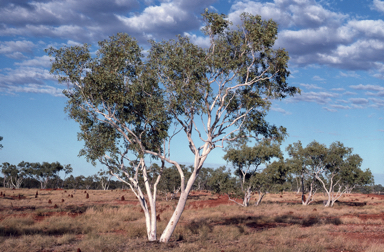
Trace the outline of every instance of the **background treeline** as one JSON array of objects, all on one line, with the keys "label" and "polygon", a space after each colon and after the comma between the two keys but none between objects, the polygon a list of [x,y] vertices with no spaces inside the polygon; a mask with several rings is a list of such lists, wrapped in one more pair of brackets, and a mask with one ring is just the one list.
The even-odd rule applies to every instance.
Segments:
[{"label": "background treeline", "polygon": [[[0,187],[15,188],[47,188],[54,189],[58,188],[67,189],[105,190],[112,189],[130,189],[125,183],[115,180],[106,172],[101,170],[95,174],[90,176],[75,176],[71,175],[72,169],[70,165],[62,165],[58,162],[52,163],[33,163],[21,162],[20,164],[14,165],[7,163],[0,165],[3,176],[0,176]],[[256,175],[258,178],[258,193],[263,192],[268,193],[295,192],[300,193],[302,188],[300,177],[297,174],[297,170],[290,167],[285,163],[274,161],[258,171]],[[214,193],[228,194],[234,197],[238,197],[242,198],[244,194],[241,189],[242,185],[242,180],[238,169],[231,169],[228,167],[223,166],[218,168],[202,168],[198,178],[194,184],[193,190],[199,190],[210,191]],[[165,168],[158,188],[161,194],[168,199],[172,199],[180,190],[180,177],[177,172],[176,166]],[[384,193],[384,187],[380,185],[367,184],[353,188],[352,192],[367,193]],[[160,167],[156,164],[152,164],[150,168],[150,177],[154,178]],[[190,175],[193,167],[181,165],[187,179]],[[311,179],[305,178],[305,192],[310,187]],[[318,192],[324,192],[317,183]],[[261,189],[264,185],[265,190]]]}]

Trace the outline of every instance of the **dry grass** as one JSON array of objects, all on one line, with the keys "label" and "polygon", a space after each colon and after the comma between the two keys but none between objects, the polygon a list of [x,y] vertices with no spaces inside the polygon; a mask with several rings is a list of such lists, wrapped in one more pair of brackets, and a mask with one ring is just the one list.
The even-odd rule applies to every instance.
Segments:
[{"label": "dry grass", "polygon": [[[286,193],[282,195],[267,195],[261,206],[244,208],[234,205],[227,204],[211,207],[206,202],[197,209],[192,206],[194,201],[202,202],[215,201],[218,197],[209,193],[192,197],[188,202],[186,208],[170,242],[166,244],[147,242],[144,217],[133,194],[128,191],[87,191],[90,196],[87,200],[85,191],[48,191],[38,190],[38,198],[35,198],[36,190],[12,190],[1,188],[6,197],[0,197],[0,246],[3,251],[75,251],[78,247],[85,251],[240,251],[327,251],[331,250],[358,251],[383,251],[384,246],[382,242],[384,237],[382,205],[384,201],[378,198],[372,199],[363,195],[344,196],[334,208],[324,208],[320,203],[308,206],[299,205],[300,196],[293,193]],[[176,201],[159,201],[157,207],[160,217],[157,235],[160,236],[175,208]],[[352,206],[345,203],[351,198],[356,202],[368,202],[363,206]],[[319,195],[317,200],[321,202],[325,196]],[[19,201],[18,194],[22,196]],[[55,203],[59,208],[54,208]],[[123,195],[125,200],[121,201]]]}]

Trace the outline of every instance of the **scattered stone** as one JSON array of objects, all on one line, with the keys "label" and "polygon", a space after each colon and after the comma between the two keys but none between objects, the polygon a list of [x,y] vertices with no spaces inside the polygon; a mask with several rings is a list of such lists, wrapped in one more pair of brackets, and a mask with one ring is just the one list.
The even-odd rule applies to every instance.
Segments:
[{"label": "scattered stone", "polygon": [[58,208],[57,203],[56,205],[55,203],[54,208]]},{"label": "scattered stone", "polygon": [[0,196],[4,195],[3,194],[3,192],[1,192]]},{"label": "scattered stone", "polygon": [[160,222],[161,222],[160,214],[159,213],[156,217],[156,220]]},{"label": "scattered stone", "polygon": [[121,201],[124,201],[125,199],[125,197],[123,195],[121,198]]},{"label": "scattered stone", "polygon": [[35,198],[39,197],[37,196],[39,195],[35,195]]},{"label": "scattered stone", "polygon": [[85,190],[84,193],[87,193]]},{"label": "scattered stone", "polygon": [[21,199],[21,195],[19,193],[18,198],[20,201]]},{"label": "scattered stone", "polygon": [[36,191],[36,197],[38,195],[38,191]]},{"label": "scattered stone", "polygon": [[81,252],[80,248],[77,248],[77,252]]},{"label": "scattered stone", "polygon": [[62,204],[64,201],[64,199],[62,199]]},{"label": "scattered stone", "polygon": [[48,203],[51,204],[52,204],[52,201],[49,199]]},{"label": "scattered stone", "polygon": [[87,192],[86,199],[90,198],[89,197],[89,194]]},{"label": "scattered stone", "polygon": [[315,209],[314,207],[313,211],[317,211],[316,207]]},{"label": "scattered stone", "polygon": [[72,199],[73,197],[72,193],[71,195],[70,195]]},{"label": "scattered stone", "polygon": [[282,195],[280,195],[280,198],[282,198]]}]

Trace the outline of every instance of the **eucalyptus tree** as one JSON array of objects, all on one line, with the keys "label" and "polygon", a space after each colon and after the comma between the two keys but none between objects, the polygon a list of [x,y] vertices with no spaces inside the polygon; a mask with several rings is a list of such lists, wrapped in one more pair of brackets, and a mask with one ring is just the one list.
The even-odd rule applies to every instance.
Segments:
[{"label": "eucalyptus tree", "polygon": [[231,194],[235,194],[235,192],[234,188],[239,185],[238,181],[235,177],[231,176],[231,174],[230,169],[225,167],[226,166],[222,166],[212,171],[211,175],[207,181],[207,185],[212,192],[219,194],[227,194],[229,198]]},{"label": "eucalyptus tree", "polygon": [[369,185],[373,184],[373,176],[369,169],[363,171],[361,167],[363,159],[357,154],[352,154],[352,148],[345,147],[341,142],[334,142],[329,146],[326,161],[326,165],[323,169],[323,176],[317,175],[315,176],[321,183],[328,196],[327,202],[325,204],[326,207],[331,206],[345,193],[350,192],[357,186]]},{"label": "eucalyptus tree", "polygon": [[108,190],[109,188],[111,179],[113,175],[110,174],[110,172],[100,169],[94,176],[94,180],[98,183],[99,183],[102,189],[104,190]]},{"label": "eucalyptus tree", "polygon": [[261,202],[267,192],[281,192],[289,187],[286,183],[289,176],[290,171],[290,167],[281,159],[273,162],[267,165],[267,167],[260,172],[255,173],[250,180],[250,183],[254,189],[254,190],[258,192],[258,197],[255,203],[256,206],[260,205]]},{"label": "eucalyptus tree", "polygon": [[19,189],[23,181],[26,176],[25,171],[22,166],[21,163],[18,165],[13,165],[7,162],[4,162],[0,167],[1,167],[1,171],[4,175],[3,182],[4,187],[14,188]]},{"label": "eucalyptus tree", "polygon": [[59,162],[51,162],[53,163],[46,162],[40,163],[38,162],[34,163],[24,162],[24,161],[19,164],[25,172],[28,177],[38,180],[40,184],[41,189],[46,189],[49,182],[51,180],[58,177],[60,172],[60,171],[64,171],[65,173],[69,173],[66,171],[72,171],[72,167],[69,165],[62,166]]},{"label": "eucalyptus tree", "polygon": [[[313,195],[318,187],[321,186],[324,190],[328,198],[324,207],[333,206],[335,201],[339,199],[343,194],[350,191],[360,184],[361,186],[373,183],[373,177],[369,169],[363,171],[361,168],[362,160],[360,156],[356,154],[352,154],[352,148],[345,147],[341,142],[333,142],[328,148],[323,144],[313,141],[303,148],[300,141],[299,142],[289,146],[287,149],[291,158],[290,163],[298,169],[302,171],[302,179],[304,178],[304,174],[308,176],[311,182],[310,186],[309,195],[306,201],[302,200],[304,205],[309,204],[313,199]],[[304,181],[302,181],[302,190],[304,196]]]},{"label": "eucalyptus tree", "polygon": [[[214,148],[223,147],[224,142],[234,140],[230,133],[241,132],[243,137],[268,138],[279,128],[266,122],[265,117],[273,99],[281,99],[298,92],[297,88],[288,85],[286,81],[289,74],[287,69],[288,53],[283,49],[273,49],[277,34],[277,25],[273,20],[263,21],[260,16],[245,14],[241,16],[242,24],[237,27],[231,26],[225,16],[206,11],[202,15],[206,24],[203,31],[210,41],[210,48],[202,48],[190,42],[188,37],[178,36],[176,40],[156,42],[152,40],[147,58],[143,60],[142,50],[134,39],[125,34],[118,34],[98,43],[99,49],[95,57],[91,57],[88,45],[47,49],[48,54],[54,57],[51,72],[56,74],[60,82],[68,83],[68,87],[64,92],[68,99],[66,110],[73,119],[80,123],[79,139],[84,140],[85,145],[80,154],[93,162],[98,160],[109,168],[110,173],[131,187],[139,201],[146,218],[148,240],[156,240],[156,191],[166,163],[175,166],[180,177],[180,197],[174,212],[160,238],[160,242],[168,242],[177,224],[184,209],[188,195],[207,157]],[[193,169],[188,181],[180,165],[170,154],[171,141],[176,134],[184,134],[193,156]],[[150,181],[147,167],[145,163],[146,158],[158,159],[161,164],[157,178]],[[143,180],[150,211],[138,181],[141,176]]]},{"label": "eucalyptus tree", "polygon": [[[4,145],[0,144],[0,150],[4,147],[2,146]],[[4,140],[3,139],[2,135],[1,137],[0,135],[0,141]]]},{"label": "eucalyptus tree", "polygon": [[236,144],[235,145],[231,145],[226,149],[226,153],[224,159],[232,164],[235,169],[235,175],[239,176],[241,183],[241,188],[234,188],[241,192],[244,201],[241,204],[232,198],[230,200],[245,207],[249,206],[249,201],[257,183],[256,177],[260,180],[266,181],[268,179],[264,176],[268,173],[258,174],[258,169],[261,164],[266,164],[272,161],[273,158],[277,158],[282,159],[282,154],[280,148],[280,142],[283,136],[276,132],[276,141],[271,141],[269,138],[259,142],[253,147],[247,146],[247,141],[241,141],[240,146]]},{"label": "eucalyptus tree", "polygon": [[[299,140],[297,143],[290,144],[286,149],[290,157],[287,161],[291,167],[293,167],[292,171],[300,173],[301,179],[302,203],[304,205],[308,205],[314,201],[314,196],[317,191],[319,187],[318,181],[316,177],[322,172],[325,166],[324,160],[326,156],[327,152],[327,147],[318,143],[319,142],[314,141],[305,148],[303,148],[302,144]],[[305,195],[308,190],[307,198]]]}]

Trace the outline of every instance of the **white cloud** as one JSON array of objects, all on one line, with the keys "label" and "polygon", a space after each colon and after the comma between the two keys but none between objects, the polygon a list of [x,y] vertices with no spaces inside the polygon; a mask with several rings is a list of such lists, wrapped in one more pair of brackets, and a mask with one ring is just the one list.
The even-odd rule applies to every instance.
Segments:
[{"label": "white cloud", "polygon": [[23,41],[8,41],[0,42],[0,54],[4,54],[8,57],[16,59],[19,59],[25,57],[22,53],[32,53],[32,50],[35,46],[33,42],[25,40],[21,40]]},{"label": "white cloud", "polygon": [[360,78],[361,76],[354,71],[342,72],[341,70],[339,73],[341,77],[347,77],[356,78]]},{"label": "white cloud", "polygon": [[373,0],[373,9],[376,9],[377,11],[384,12],[384,1],[377,0]]},{"label": "white cloud", "polygon": [[210,44],[210,40],[209,37],[196,36],[195,34],[190,34],[186,32],[185,31],[184,36],[185,36],[189,37],[190,41],[195,44],[201,47],[205,48],[209,48]]},{"label": "white cloud", "polygon": [[26,60],[20,63],[15,63],[15,65],[23,66],[40,67],[38,66],[48,68],[51,66],[51,60],[52,58],[47,55],[43,55],[45,56],[37,57],[36,57],[33,59]]},{"label": "white cloud", "polygon": [[314,102],[320,104],[326,104],[331,102],[332,100],[332,98],[336,98],[340,96],[340,95],[336,93],[324,92],[302,92],[301,95],[297,95],[286,99],[286,102],[292,103],[293,102],[302,102],[300,101],[309,102]]},{"label": "white cloud", "polygon": [[344,95],[355,95],[358,93],[347,91],[342,94]]},{"label": "white cloud", "polygon": [[365,105],[369,103],[368,99],[362,98],[351,98],[348,100],[352,102],[351,103],[359,105]]},{"label": "white cloud", "polygon": [[1,92],[5,92],[11,94],[23,92],[24,93],[38,93],[47,94],[58,97],[65,97],[62,93],[63,89],[61,89],[46,85],[28,84],[24,86],[10,86],[6,88],[0,86],[0,90]]},{"label": "white cloud", "polygon": [[285,115],[291,115],[292,113],[285,110],[281,108],[272,106],[270,109],[270,110],[281,113]]},{"label": "white cloud", "polygon": [[300,86],[302,86],[308,89],[321,89],[323,88],[316,86],[318,85],[312,84],[300,84]]},{"label": "white cloud", "polygon": [[331,108],[342,109],[351,109],[351,107],[342,105],[334,104],[329,106],[333,107]]},{"label": "white cloud", "polygon": [[319,81],[325,81],[325,79],[324,79],[319,76],[315,76],[311,78],[314,80]]},{"label": "white cloud", "polygon": [[354,85],[348,86],[351,88],[357,90],[361,90],[378,91],[384,91],[384,87],[377,85],[372,85],[368,84],[364,85],[362,84],[358,84],[360,85]]},{"label": "white cloud", "polygon": [[329,112],[337,112],[337,110],[335,109],[331,109],[327,107],[324,107],[322,108]]},{"label": "white cloud", "polygon": [[335,91],[343,91],[346,89],[342,88],[333,88],[330,90]]}]

